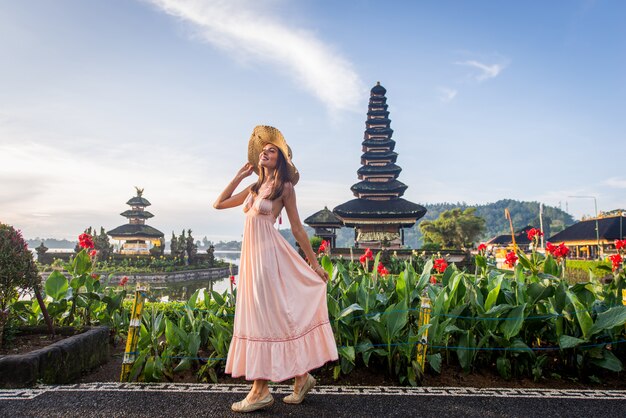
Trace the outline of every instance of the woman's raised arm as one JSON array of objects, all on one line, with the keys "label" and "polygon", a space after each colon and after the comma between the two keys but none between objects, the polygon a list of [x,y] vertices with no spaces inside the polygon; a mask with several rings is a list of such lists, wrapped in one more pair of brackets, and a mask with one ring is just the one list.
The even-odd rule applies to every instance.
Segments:
[{"label": "woman's raised arm", "polygon": [[253,167],[250,163],[246,163],[237,173],[234,178],[217,198],[213,205],[214,208],[219,209],[223,209],[235,207],[243,204],[250,190],[251,185],[247,187],[242,191],[233,196],[232,194],[243,179],[251,175],[253,171]]}]

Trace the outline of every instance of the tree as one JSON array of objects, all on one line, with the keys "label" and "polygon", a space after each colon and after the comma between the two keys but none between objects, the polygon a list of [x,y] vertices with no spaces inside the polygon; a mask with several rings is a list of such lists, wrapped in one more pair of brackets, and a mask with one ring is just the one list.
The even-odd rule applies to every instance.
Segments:
[{"label": "tree", "polygon": [[102,225],[100,229],[100,234],[95,234],[95,228],[93,238],[94,242],[94,249],[97,250],[98,255],[98,259],[103,261],[108,260],[113,251],[113,246],[110,242],[109,236],[106,233]]},{"label": "tree", "polygon": [[[43,300],[41,299],[40,284],[37,267],[34,262],[32,254],[22,236],[20,231],[16,230],[11,226],[0,223],[0,345],[2,345],[3,332],[5,324],[9,321],[9,308],[12,303],[18,299],[18,289],[33,289],[41,307]],[[51,332],[51,323],[45,309],[45,304],[42,310],[45,316]]]},{"label": "tree", "polygon": [[437,220],[431,221],[423,221],[419,227],[424,237],[425,243],[437,244],[444,248],[468,248],[482,233],[485,227],[485,220],[475,215],[476,208],[468,208],[464,210],[456,208],[442,212]]},{"label": "tree", "polygon": [[173,231],[172,232],[172,236],[170,246],[170,253],[173,258],[176,258],[179,250],[179,246],[178,241]]},{"label": "tree", "polygon": [[[194,238],[192,236],[192,230],[188,229],[187,233],[187,237],[185,243],[185,252],[187,256],[188,264],[193,264],[194,260],[195,262],[195,257],[197,253],[197,246],[194,242]],[[183,239],[184,237],[184,230],[183,232]]]}]

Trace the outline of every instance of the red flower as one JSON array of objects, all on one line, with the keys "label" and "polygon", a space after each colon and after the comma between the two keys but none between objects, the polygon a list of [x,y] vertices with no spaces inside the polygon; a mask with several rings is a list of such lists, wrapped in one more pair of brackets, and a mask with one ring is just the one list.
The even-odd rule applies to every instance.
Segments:
[{"label": "red flower", "polygon": [[516,252],[511,251],[507,253],[504,263],[508,265],[510,268],[514,267],[518,259],[518,258],[515,253]]},{"label": "red flower", "polygon": [[385,276],[389,274],[389,272],[382,263],[379,263],[377,268],[378,274],[382,275],[380,276]]},{"label": "red flower", "polygon": [[430,283],[432,284],[436,284],[437,282],[437,278],[435,276],[431,276],[430,279]]},{"label": "red flower", "polygon": [[622,240],[615,240],[615,246],[617,250],[619,250],[625,248],[626,248],[626,239]]},{"label": "red flower", "polygon": [[94,243],[91,235],[84,233],[80,235],[79,236],[79,244],[82,248],[86,248],[93,249],[94,247]]},{"label": "red flower", "polygon": [[372,251],[368,248],[367,248],[362,256],[359,257],[359,262],[360,260],[361,264],[365,264],[366,262],[366,260],[374,260]]},{"label": "red flower", "polygon": [[527,235],[528,239],[532,241],[536,237],[538,238],[544,235],[539,229],[535,228],[531,228],[531,229],[527,231]]},{"label": "red flower", "polygon": [[235,277],[234,275],[230,275],[230,281],[231,285],[235,285]]},{"label": "red flower", "polygon": [[326,252],[329,248],[330,250],[330,243],[331,242],[323,240],[318,249],[318,254],[319,254]]},{"label": "red flower", "polygon": [[91,276],[93,279],[98,280],[100,276],[98,274],[94,273],[92,273]]},{"label": "red flower", "polygon": [[89,256],[92,258],[93,258],[97,255],[97,251],[95,250],[93,250],[89,252]]},{"label": "red flower", "polygon": [[485,243],[480,243],[477,249],[480,252],[486,251],[487,247]]},{"label": "red flower", "polygon": [[444,258],[434,259],[434,269],[438,271],[439,273],[443,273],[446,269],[448,266],[448,264]]},{"label": "red flower", "polygon": [[612,270],[615,271],[619,269],[623,262],[623,259],[621,255],[619,254],[614,254],[616,255],[612,255],[608,258],[611,260],[612,264]]},{"label": "red flower", "polygon": [[562,243],[557,246],[549,242],[546,245],[546,249],[553,257],[558,259],[565,258],[569,253],[569,248]]},{"label": "red flower", "polygon": [[119,286],[125,286],[125,285],[128,281],[128,277],[126,276],[125,276],[121,278],[119,282]]}]

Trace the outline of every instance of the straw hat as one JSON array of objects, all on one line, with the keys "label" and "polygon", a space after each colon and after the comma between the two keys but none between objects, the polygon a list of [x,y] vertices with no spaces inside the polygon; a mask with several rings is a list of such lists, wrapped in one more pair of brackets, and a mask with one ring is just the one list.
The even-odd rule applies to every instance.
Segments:
[{"label": "straw hat", "polygon": [[259,174],[259,156],[266,144],[272,144],[279,148],[285,158],[287,165],[287,170],[289,174],[289,180],[294,185],[298,182],[299,178],[298,171],[292,162],[292,153],[291,149],[286,142],[281,132],[276,128],[270,126],[258,125],[254,129],[250,138],[248,146],[248,161],[253,167],[254,173]]}]

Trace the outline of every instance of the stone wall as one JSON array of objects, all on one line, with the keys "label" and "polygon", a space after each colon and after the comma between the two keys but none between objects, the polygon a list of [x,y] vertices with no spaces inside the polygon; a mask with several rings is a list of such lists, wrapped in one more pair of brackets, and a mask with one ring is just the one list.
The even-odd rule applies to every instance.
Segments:
[{"label": "stone wall", "polygon": [[[109,360],[109,342],[110,332],[108,327],[100,326],[89,329],[82,333],[59,341],[44,348],[20,355],[8,355],[0,358],[0,388],[15,388],[33,386],[39,382],[48,384],[69,383],[80,377],[82,373],[92,369]],[[39,331],[45,334],[48,330],[41,326],[40,329],[35,328],[31,332]],[[59,329],[57,333],[64,334],[63,330]]]}]

